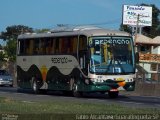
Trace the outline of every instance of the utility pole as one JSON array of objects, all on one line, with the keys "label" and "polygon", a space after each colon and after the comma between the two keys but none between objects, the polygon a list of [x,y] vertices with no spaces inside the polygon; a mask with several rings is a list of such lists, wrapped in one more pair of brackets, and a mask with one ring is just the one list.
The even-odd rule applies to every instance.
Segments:
[{"label": "utility pole", "polygon": [[138,13],[137,18],[136,28],[135,37],[134,43],[135,45],[135,51],[138,52],[138,48],[137,47],[139,46],[136,45],[138,32],[139,24],[139,15]]}]

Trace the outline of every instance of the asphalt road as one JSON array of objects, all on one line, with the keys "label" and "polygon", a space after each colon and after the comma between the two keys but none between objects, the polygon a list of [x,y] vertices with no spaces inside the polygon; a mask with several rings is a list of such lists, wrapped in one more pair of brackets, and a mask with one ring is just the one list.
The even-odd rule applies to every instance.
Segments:
[{"label": "asphalt road", "polygon": [[49,92],[49,93],[44,95],[42,94],[33,94],[33,93],[29,91],[21,92],[17,92],[17,88],[7,87],[0,87],[0,97],[7,97],[11,99],[17,100],[21,100],[25,102],[45,101],[50,101],[54,100],[63,101],[73,101],[85,103],[95,103],[112,104],[114,103],[119,104],[125,106],[131,107],[144,108],[159,108],[160,110],[160,97],[155,97],[137,96],[125,95],[120,93],[119,97],[115,99],[110,99],[107,95],[97,94],[99,93],[91,94],[85,94],[83,98],[78,98],[70,96],[67,96],[59,92]]}]

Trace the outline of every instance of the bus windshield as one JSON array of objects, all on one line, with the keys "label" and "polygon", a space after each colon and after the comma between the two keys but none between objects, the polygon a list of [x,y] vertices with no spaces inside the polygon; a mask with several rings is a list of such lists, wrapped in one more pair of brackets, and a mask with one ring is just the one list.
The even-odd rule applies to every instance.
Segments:
[{"label": "bus windshield", "polygon": [[132,38],[130,37],[91,37],[89,40],[90,51],[91,55],[90,66],[90,72],[98,74],[127,74],[134,73],[135,71],[135,70],[134,51]]}]

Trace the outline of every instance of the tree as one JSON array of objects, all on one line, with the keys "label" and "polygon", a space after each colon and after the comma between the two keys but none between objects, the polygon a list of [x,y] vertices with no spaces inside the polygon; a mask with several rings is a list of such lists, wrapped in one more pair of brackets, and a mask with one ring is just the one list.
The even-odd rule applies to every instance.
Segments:
[{"label": "tree", "polygon": [[19,35],[26,32],[33,32],[33,29],[27,26],[21,25],[12,25],[14,26],[9,26],[7,27],[5,33],[4,31],[2,32],[1,33],[0,39],[2,39],[6,41],[7,41],[6,47],[4,48],[5,50],[5,52],[7,56],[9,59],[9,61],[15,61],[16,59],[16,47],[17,39],[18,35]]},{"label": "tree", "polygon": [[121,24],[120,26],[120,30],[123,31],[125,31],[131,34],[132,34],[132,28],[129,26]]},{"label": "tree", "polygon": [[3,48],[1,44],[0,45],[0,67],[1,69],[4,65],[4,64],[7,60],[6,61],[6,56],[3,50]]},{"label": "tree", "polygon": [[[153,26],[149,27],[148,26],[143,28],[142,33],[147,36],[153,38],[159,35],[160,35],[160,18],[159,20],[160,14],[160,10],[153,4],[149,5],[145,4],[141,4],[141,6],[151,6],[152,8],[152,25]],[[121,23],[120,27],[120,30],[125,31],[131,33],[132,32],[130,27],[126,25],[122,25]]]},{"label": "tree", "polygon": [[2,62],[7,61],[5,59],[5,55],[1,50],[0,53],[0,62]]},{"label": "tree", "polygon": [[17,39],[18,35],[22,33],[31,32],[32,34],[33,30],[33,29],[27,26],[21,25],[12,25],[14,26],[9,26],[7,27],[5,32],[1,32],[1,39],[6,40],[13,39]]},{"label": "tree", "polygon": [[17,46],[16,42],[17,43],[15,39],[10,39],[9,41],[8,39],[6,46],[4,48],[6,54],[9,60],[9,61],[13,61],[13,63],[16,59],[16,44]]},{"label": "tree", "polygon": [[6,61],[5,58],[5,54],[4,54],[2,45],[0,43],[0,62]]},{"label": "tree", "polygon": [[152,26],[150,27],[146,26],[148,27],[144,27],[142,33],[152,38],[156,37],[156,36],[160,35],[160,27],[159,29],[160,22],[159,18],[160,14],[160,10],[153,4],[150,5],[144,4],[141,5],[147,6],[151,6],[152,8]]}]

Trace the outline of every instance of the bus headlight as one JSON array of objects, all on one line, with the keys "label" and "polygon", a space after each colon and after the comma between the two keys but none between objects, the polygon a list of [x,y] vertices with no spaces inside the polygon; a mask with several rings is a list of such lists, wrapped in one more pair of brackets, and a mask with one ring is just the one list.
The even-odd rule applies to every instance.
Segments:
[{"label": "bus headlight", "polygon": [[128,78],[126,82],[133,82],[133,78]]}]

